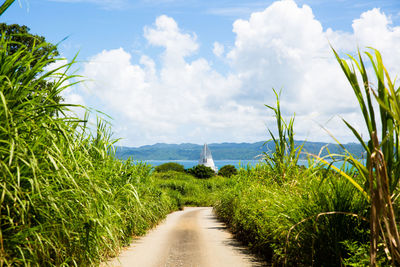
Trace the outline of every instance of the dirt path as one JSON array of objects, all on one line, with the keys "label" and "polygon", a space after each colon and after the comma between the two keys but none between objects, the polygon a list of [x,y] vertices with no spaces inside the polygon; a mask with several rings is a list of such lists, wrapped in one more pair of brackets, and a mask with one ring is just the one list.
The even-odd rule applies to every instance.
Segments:
[{"label": "dirt path", "polygon": [[166,220],[142,238],[136,240],[116,258],[102,266],[141,267],[213,267],[265,266],[265,264],[254,257],[242,246],[238,243],[226,229],[223,223],[217,220],[210,207],[198,207],[194,208],[186,208],[182,211],[175,212],[167,216]]}]

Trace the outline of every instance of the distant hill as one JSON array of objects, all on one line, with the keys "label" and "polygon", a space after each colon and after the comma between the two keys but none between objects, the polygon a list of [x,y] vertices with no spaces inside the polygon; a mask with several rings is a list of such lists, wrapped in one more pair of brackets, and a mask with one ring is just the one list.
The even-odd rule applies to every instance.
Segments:
[{"label": "distant hill", "polygon": [[[118,146],[116,149],[116,156],[121,159],[126,159],[131,156],[134,160],[198,160],[203,146],[189,143],[177,144],[173,144],[157,143],[157,144],[138,147],[130,147]],[[248,143],[214,143],[208,145],[211,151],[214,160],[248,160],[255,159],[264,152],[273,152],[274,144],[270,142],[264,145],[265,142],[261,141],[262,142]],[[323,146],[328,145],[329,152],[340,154],[344,151],[336,144],[329,144],[321,142],[313,142],[295,141],[296,145],[300,145],[304,143],[303,151],[314,154],[318,154],[320,150]],[[361,153],[364,151],[361,145],[354,143],[349,143],[344,145],[347,150],[357,156],[361,156]],[[303,155],[304,159],[307,156]]]}]

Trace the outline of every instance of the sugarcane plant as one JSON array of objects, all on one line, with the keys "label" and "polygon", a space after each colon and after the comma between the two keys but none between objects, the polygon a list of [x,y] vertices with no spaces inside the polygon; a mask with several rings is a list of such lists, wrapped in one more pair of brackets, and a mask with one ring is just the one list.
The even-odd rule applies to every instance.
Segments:
[{"label": "sugarcane plant", "polygon": [[264,145],[268,145],[269,141],[273,141],[274,147],[274,151],[263,152],[263,157],[266,163],[277,173],[279,178],[279,182],[282,182],[286,180],[288,172],[295,169],[297,165],[300,154],[302,150],[303,145],[297,146],[295,145],[294,136],[294,121],[295,117],[290,118],[287,123],[282,116],[279,98],[280,98],[281,90],[279,93],[274,89],[273,89],[276,99],[276,107],[265,105],[265,106],[273,111],[275,116],[277,127],[278,132],[278,136],[275,136],[270,129],[268,129],[271,139],[264,143]]},{"label": "sugarcane plant", "polygon": [[[383,242],[388,259],[395,265],[400,264],[400,241],[393,203],[399,195],[398,187],[400,175],[399,133],[400,129],[400,110],[399,87],[396,88],[395,83],[390,77],[388,72],[383,63],[381,55],[378,50],[372,49],[365,52],[370,62],[377,81],[377,86],[373,86],[368,77],[367,70],[360,51],[357,58],[350,55],[348,60],[340,58],[337,52],[333,49],[334,54],[350,84],[358,100],[369,135],[368,141],[363,140],[361,134],[347,121],[343,120],[366,151],[367,156],[365,161],[359,160],[347,152],[344,159],[357,168],[360,177],[358,187],[366,194],[370,204],[370,233],[371,237],[370,250],[370,266],[376,266],[376,259],[378,244]],[[381,127],[380,141],[378,137],[379,130],[377,121],[380,117]],[[378,104],[378,113],[374,109],[374,99]],[[344,171],[339,171],[344,177],[349,178]],[[357,77],[361,77],[362,81]]]}]

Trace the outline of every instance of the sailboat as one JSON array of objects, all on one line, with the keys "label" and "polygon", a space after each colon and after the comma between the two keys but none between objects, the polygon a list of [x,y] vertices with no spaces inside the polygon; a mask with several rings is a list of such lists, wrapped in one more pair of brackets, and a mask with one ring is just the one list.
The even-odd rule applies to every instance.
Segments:
[{"label": "sailboat", "polygon": [[211,152],[207,145],[208,144],[204,144],[200,157],[199,161],[199,165],[203,165],[212,169],[216,172],[218,171],[218,169],[215,165],[212,157]]}]

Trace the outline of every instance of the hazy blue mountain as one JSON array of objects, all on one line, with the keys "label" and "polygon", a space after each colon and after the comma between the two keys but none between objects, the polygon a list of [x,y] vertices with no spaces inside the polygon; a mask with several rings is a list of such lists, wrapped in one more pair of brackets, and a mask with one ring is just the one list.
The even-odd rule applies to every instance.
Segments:
[{"label": "hazy blue mountain", "polygon": [[[177,144],[173,144],[157,143],[157,144],[138,147],[128,147],[120,146],[116,148],[116,156],[121,159],[126,159],[131,156],[134,160],[198,160],[203,146],[189,143]],[[271,153],[274,149],[274,144],[271,142],[266,143],[263,141],[252,143],[216,143],[208,144],[214,160],[248,160],[255,159],[264,152]],[[343,152],[341,148],[335,144],[329,144],[321,142],[313,142],[295,141],[296,145],[300,145],[304,143],[303,151],[314,154],[318,154],[323,146],[327,146],[331,153],[336,153],[340,154]],[[344,145],[350,152],[357,156],[361,156],[363,149],[359,144],[353,143],[349,143]],[[306,157],[304,154],[302,158]]]}]

